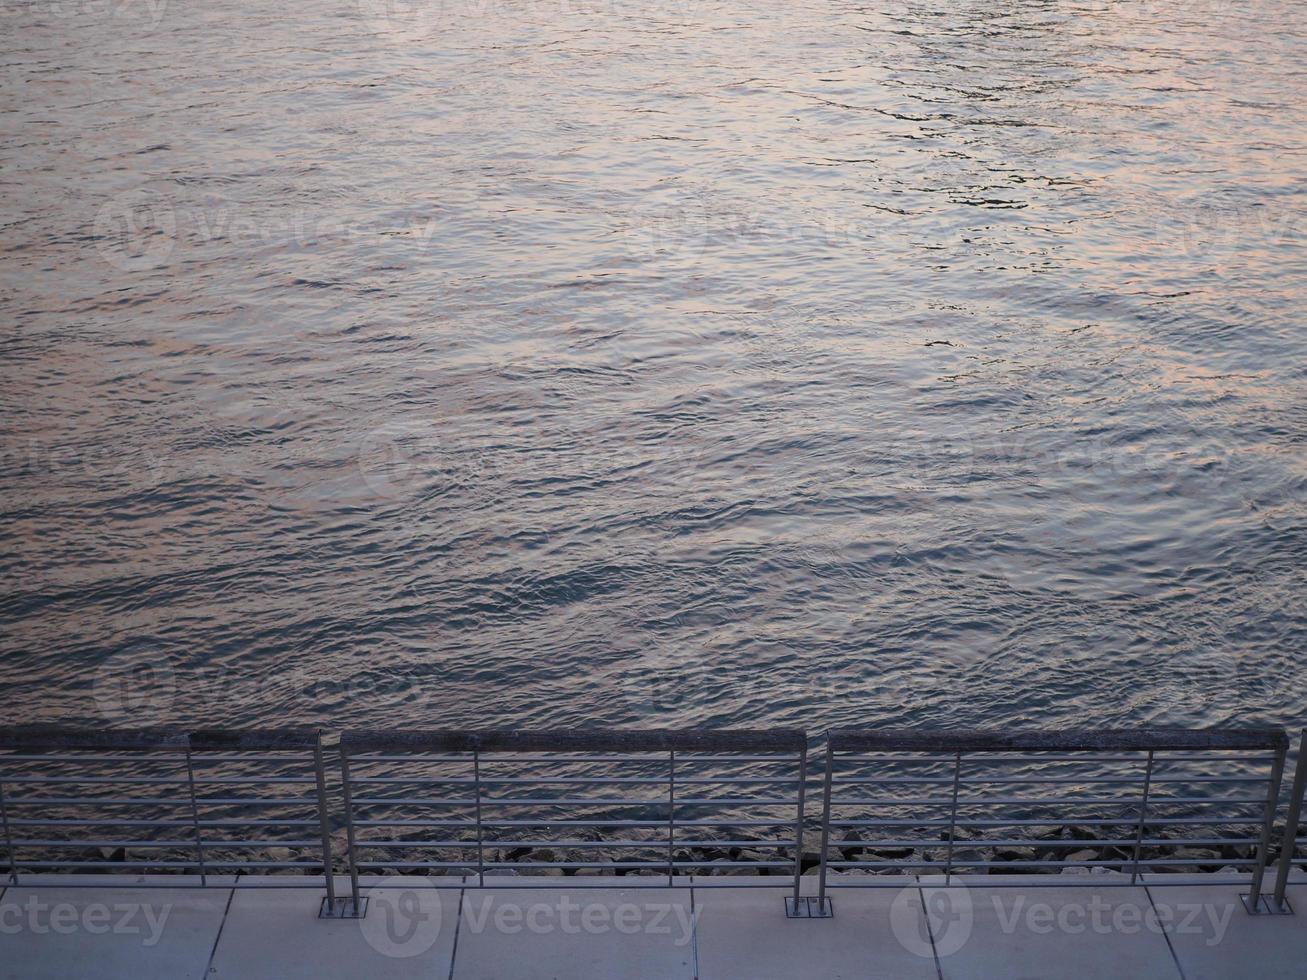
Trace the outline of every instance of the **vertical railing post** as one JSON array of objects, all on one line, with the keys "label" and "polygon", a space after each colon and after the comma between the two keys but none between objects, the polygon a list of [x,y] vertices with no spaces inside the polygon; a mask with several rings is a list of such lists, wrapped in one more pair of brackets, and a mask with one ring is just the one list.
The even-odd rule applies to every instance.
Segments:
[{"label": "vertical railing post", "polygon": [[342,785],[347,848],[348,867],[351,887],[352,917],[360,917],[364,914],[361,902],[352,799],[350,767],[346,743],[342,737],[339,749],[341,763]]},{"label": "vertical railing post", "polygon": [[12,885],[17,885],[18,881],[16,857],[5,801],[2,778],[0,781],[0,822],[3,826],[8,862],[8,876]]},{"label": "vertical railing post", "polygon": [[672,886],[675,872],[674,857],[675,826],[674,822],[675,806],[675,750],[669,750],[668,844],[667,849],[668,887]]},{"label": "vertical railing post", "polygon": [[185,758],[188,786],[190,798],[192,823],[195,842],[197,861],[201,878],[201,886],[207,886],[207,876],[202,837],[199,819],[197,793],[192,754],[192,748],[188,736],[185,752]]},{"label": "vertical railing post", "polygon": [[1304,794],[1307,793],[1307,730],[1303,730],[1300,737],[1298,754],[1278,867],[1273,898],[1273,907],[1276,912],[1285,913],[1291,911],[1286,905],[1285,896],[1288,879],[1296,849]]},{"label": "vertical railing post", "polygon": [[1136,884],[1143,839],[1145,832],[1146,817],[1151,788],[1151,780],[1154,767],[1155,753],[1152,749],[1148,751],[1144,785],[1139,810],[1139,818],[1137,823],[1131,869],[1131,885]]},{"label": "vertical railing post", "polygon": [[824,916],[828,899],[826,898],[827,872],[832,802],[831,804],[834,762],[833,745],[829,732],[827,736],[826,763],[823,784],[823,798],[821,842],[820,846],[817,905],[816,916]]},{"label": "vertical railing post", "polygon": [[804,836],[807,771],[807,747],[806,740],[800,751],[798,767],[798,780],[797,809],[795,825],[795,850],[794,859],[792,909],[796,915],[801,903],[800,892],[802,869],[803,841]]},{"label": "vertical railing post", "polygon": [[954,772],[951,792],[950,815],[946,849],[945,887],[950,887],[955,840],[960,779],[961,752],[954,752]]},{"label": "vertical railing post", "polygon": [[1267,865],[1275,815],[1277,809],[1287,745],[1283,743],[1277,747],[1268,789],[1261,836],[1257,849],[1250,885],[1250,890],[1245,901],[1246,910],[1251,914],[1260,914],[1259,905],[1265,869]]},{"label": "vertical railing post", "polygon": [[327,915],[335,916],[336,905],[334,875],[334,861],[332,852],[324,758],[321,733],[320,729],[316,734],[313,751],[318,812],[321,841]]},{"label": "vertical railing post", "polygon": [[479,749],[474,747],[473,752],[474,776],[474,799],[479,887],[484,887],[485,866],[484,857],[484,836],[482,818],[482,787],[480,773]]}]

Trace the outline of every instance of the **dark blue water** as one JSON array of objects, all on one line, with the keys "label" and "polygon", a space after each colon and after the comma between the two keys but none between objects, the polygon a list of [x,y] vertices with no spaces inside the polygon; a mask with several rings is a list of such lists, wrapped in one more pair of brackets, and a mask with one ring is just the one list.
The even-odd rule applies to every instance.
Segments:
[{"label": "dark blue water", "polygon": [[1307,722],[1307,261],[1307,47],[1302,6],[1292,2],[718,2],[309,1],[8,2],[0,42],[3,272],[0,665],[7,717],[21,721],[475,725],[856,723],[1007,726]]}]

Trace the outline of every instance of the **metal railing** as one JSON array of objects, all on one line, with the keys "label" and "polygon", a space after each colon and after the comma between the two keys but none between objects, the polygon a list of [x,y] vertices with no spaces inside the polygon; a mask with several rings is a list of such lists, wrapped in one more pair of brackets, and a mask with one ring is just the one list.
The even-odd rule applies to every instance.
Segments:
[{"label": "metal railing", "polygon": [[[345,732],[339,742],[352,895],[361,904],[359,874],[391,869],[428,873],[437,888],[448,875],[448,887],[485,886],[516,887],[537,876],[569,874],[568,887],[588,887],[584,877],[606,871],[622,873],[632,887],[674,885],[679,875],[737,869],[792,877],[791,914],[803,914],[798,892],[802,845],[807,739],[801,731],[770,731],[422,732]],[[700,887],[727,887],[744,883],[727,876],[696,881]]]},{"label": "metal railing", "polygon": [[[1281,914],[1289,914],[1293,911],[1287,900],[1286,890],[1291,869],[1299,847],[1307,842],[1301,834],[1301,814],[1307,787],[1307,729],[1300,733],[1297,761],[1291,788],[1285,827],[1281,840],[1281,848],[1271,906],[1272,910]],[[1300,859],[1300,863],[1307,863],[1307,859]]]},{"label": "metal railing", "polygon": [[[0,817],[9,883],[37,888],[53,883],[30,875],[59,869],[87,874],[192,875],[199,879],[167,881],[165,887],[207,886],[211,879],[262,872],[307,872],[322,878],[286,878],[286,887],[326,888],[329,905],[335,908],[324,757],[319,732],[306,730],[186,731],[171,729],[84,731],[44,727],[0,728]],[[57,887],[94,884],[78,880]],[[158,882],[140,882],[133,887],[159,886]]]},{"label": "metal railing", "polygon": [[[1289,740],[1281,729],[1036,732],[1026,733],[834,730],[827,735],[822,776],[819,854],[804,856],[808,740],[801,731],[353,731],[342,734],[338,752],[315,731],[89,731],[0,727],[0,817],[7,881],[24,886],[101,887],[95,878],[54,878],[52,871],[121,875],[133,887],[237,886],[258,873],[281,873],[277,886],[325,889],[324,918],[364,915],[366,877],[386,873],[422,873],[429,887],[526,887],[565,874],[567,887],[612,887],[596,876],[621,873],[625,887],[672,887],[693,874],[695,888],[749,885],[765,874],[787,889],[786,914],[817,917],[832,914],[827,888],[902,887],[902,875],[940,875],[945,886],[983,873],[986,888],[1016,883],[1004,874],[1080,870],[1085,876],[1049,878],[1059,886],[1149,885],[1193,884],[1193,878],[1149,872],[1223,869],[1247,876],[1249,912],[1290,912],[1285,891],[1296,854],[1307,779],[1307,732],[1303,732],[1272,896],[1262,895]],[[800,896],[800,877],[808,864],[817,864],[816,898]],[[338,898],[334,873],[348,873],[349,893]]]},{"label": "metal railing", "polygon": [[[958,877],[986,872],[985,887],[1003,886],[1002,873],[1037,873],[1074,868],[1121,872],[1115,876],[1096,874],[1079,882],[1060,876],[1057,885],[1134,885],[1144,872],[1197,870],[1206,866],[1235,867],[1249,874],[1248,909],[1252,912],[1269,910],[1259,903],[1287,746],[1286,734],[1278,729],[1189,731],[983,732],[874,731],[839,729],[829,732],[824,775],[820,881],[816,908],[829,915],[827,888],[902,886],[884,876],[921,873],[942,875],[946,886]],[[1166,884],[1165,878],[1150,877],[1149,884]]]}]

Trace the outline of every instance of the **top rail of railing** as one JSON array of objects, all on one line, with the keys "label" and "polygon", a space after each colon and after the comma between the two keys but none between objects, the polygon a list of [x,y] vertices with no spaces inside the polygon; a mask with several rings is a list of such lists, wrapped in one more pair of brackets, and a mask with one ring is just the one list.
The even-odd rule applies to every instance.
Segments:
[{"label": "top rail of railing", "polygon": [[37,752],[75,750],[152,751],[168,750],[181,751],[191,750],[268,751],[307,749],[317,744],[318,732],[312,729],[265,729],[227,730],[209,729],[189,730],[170,727],[112,730],[85,730],[63,727],[35,725],[0,727],[0,750],[17,750]]},{"label": "top rail of railing", "polygon": [[1027,731],[962,730],[958,731],[833,729],[828,733],[832,751],[900,751],[943,752],[965,751],[1130,751],[1280,749],[1287,747],[1289,738],[1282,728],[1253,728],[1196,730],[1170,729]]},{"label": "top rail of railing", "polygon": [[388,751],[495,752],[670,752],[726,752],[749,751],[785,753],[800,753],[806,748],[806,735],[800,730],[614,730],[598,731],[576,730],[532,731],[506,729],[473,731],[443,730],[402,732],[373,730],[346,731],[341,737],[342,750],[354,754]]}]

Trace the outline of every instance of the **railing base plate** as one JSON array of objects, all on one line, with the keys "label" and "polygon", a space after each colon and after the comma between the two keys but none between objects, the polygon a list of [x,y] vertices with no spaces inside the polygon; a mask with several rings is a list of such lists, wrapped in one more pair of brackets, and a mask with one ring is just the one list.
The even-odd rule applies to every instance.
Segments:
[{"label": "railing base plate", "polygon": [[801,897],[797,900],[789,896],[785,900],[786,918],[832,918],[834,914],[832,900],[828,897],[823,899],[820,904],[816,897]]},{"label": "railing base plate", "polygon": [[319,914],[319,919],[360,919],[365,917],[369,901],[367,897],[362,897],[357,905],[351,897],[339,897],[332,901],[324,897],[321,904]]},{"label": "railing base plate", "polygon": [[1293,910],[1286,897],[1282,907],[1278,907],[1264,895],[1259,896],[1258,907],[1254,908],[1249,904],[1249,894],[1241,894],[1240,899],[1245,909],[1249,914],[1260,915],[1266,914],[1273,915],[1294,915]]}]

